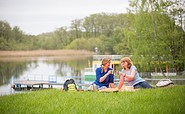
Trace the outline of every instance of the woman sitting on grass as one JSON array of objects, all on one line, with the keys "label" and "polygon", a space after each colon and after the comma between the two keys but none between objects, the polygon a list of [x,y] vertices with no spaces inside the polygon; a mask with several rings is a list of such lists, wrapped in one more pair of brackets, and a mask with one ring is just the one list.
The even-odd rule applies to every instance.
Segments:
[{"label": "woman sitting on grass", "polygon": [[119,72],[120,80],[118,86],[119,91],[122,87],[124,83],[124,79],[125,80],[128,82],[129,86],[133,86],[135,88],[133,89],[142,88],[152,88],[152,86],[139,76],[139,72],[138,74],[136,67],[133,64],[130,58],[129,57],[125,57],[121,59],[121,65],[123,68],[121,72]]},{"label": "woman sitting on grass", "polygon": [[110,65],[111,59],[107,57],[106,57],[102,59],[102,62],[101,67],[97,68],[96,71],[96,79],[93,83],[91,87],[91,90],[102,90],[110,87],[113,88],[114,88],[114,75],[112,73],[112,68],[110,68]]}]

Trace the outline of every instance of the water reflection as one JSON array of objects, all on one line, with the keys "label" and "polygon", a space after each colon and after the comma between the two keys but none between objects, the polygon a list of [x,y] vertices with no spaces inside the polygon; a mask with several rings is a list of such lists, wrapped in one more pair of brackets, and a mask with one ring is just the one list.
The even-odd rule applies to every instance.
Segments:
[{"label": "water reflection", "polygon": [[[23,80],[27,79],[30,74],[42,74],[42,76],[47,76],[44,78],[48,78],[48,75],[56,75],[57,77],[57,81],[60,82],[64,82],[66,78],[71,78],[69,77],[77,76],[77,79],[75,80],[81,80],[82,73],[84,68],[88,67],[88,62],[89,60],[92,61],[92,57],[70,57],[72,56],[65,57],[61,56],[63,57],[42,57],[26,59],[19,58],[15,59],[14,57],[13,61],[11,57],[8,61],[6,57],[6,61],[0,61],[0,92],[8,92],[10,91],[9,88],[11,85],[11,79],[18,80]],[[6,91],[6,87],[7,87],[7,91]]]},{"label": "water reflection", "polygon": [[0,79],[0,85],[8,84],[10,80],[13,76],[16,78],[17,78],[21,75],[22,75],[24,71],[26,71],[31,67],[33,67],[33,63],[32,65],[33,62],[26,62],[28,61],[24,62],[26,61],[19,62],[13,61],[15,62],[10,61],[12,62],[9,61],[7,62],[0,62],[0,76],[1,74]]}]

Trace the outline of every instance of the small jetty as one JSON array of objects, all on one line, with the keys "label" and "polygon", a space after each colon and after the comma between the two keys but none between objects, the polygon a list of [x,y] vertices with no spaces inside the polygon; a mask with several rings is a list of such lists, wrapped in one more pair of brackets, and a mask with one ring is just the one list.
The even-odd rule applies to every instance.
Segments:
[{"label": "small jetty", "polygon": [[53,88],[53,85],[63,85],[63,83],[52,83],[47,81],[43,81],[31,80],[22,80],[18,81],[14,81],[14,83],[13,88],[17,90],[22,89],[31,89],[40,88],[44,88],[44,85],[48,85],[48,88]]},{"label": "small jetty", "polygon": [[[30,75],[26,77],[28,78],[21,80],[13,80],[12,87],[15,90],[29,90],[42,89],[46,89],[53,88],[54,84],[56,86],[63,87],[64,83],[58,82],[57,81],[57,76],[53,75],[48,75],[48,78],[44,78],[46,79],[42,78],[47,76],[43,76],[42,74],[33,74],[35,75]],[[79,86],[90,86],[90,84],[82,83],[76,83],[78,87]]]}]

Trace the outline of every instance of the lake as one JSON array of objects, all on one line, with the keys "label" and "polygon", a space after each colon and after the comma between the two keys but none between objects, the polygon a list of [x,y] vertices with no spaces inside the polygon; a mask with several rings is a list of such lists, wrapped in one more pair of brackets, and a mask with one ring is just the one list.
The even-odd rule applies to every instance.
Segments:
[{"label": "lake", "polygon": [[89,61],[92,61],[92,57],[85,57],[81,56],[77,57],[73,56],[61,56],[54,57],[56,56],[52,56],[48,57],[20,57],[18,58],[12,57],[8,59],[6,57],[3,61],[1,58],[0,65],[0,95],[9,94],[16,92],[11,88],[13,81],[18,80],[26,80],[29,78],[37,78],[48,79],[48,76],[52,75],[57,77],[57,82],[62,83],[67,79],[71,78],[75,78],[75,79],[78,83],[83,77],[84,68],[89,67]]},{"label": "lake", "polygon": [[[13,57],[0,59],[0,95],[10,94],[17,93],[11,87],[13,83],[13,81],[18,80],[28,80],[29,78],[38,79],[44,79],[48,80],[48,76],[56,76],[57,78],[57,83],[64,83],[66,79],[72,78],[75,79],[76,83],[92,83],[92,81],[85,81],[84,78],[84,69],[92,66],[92,61],[93,59],[91,55],[90,57],[84,56],[50,56],[48,57]],[[177,82],[175,83],[184,84],[184,79],[183,81]],[[157,81],[149,81],[149,83],[157,83]],[[56,88],[60,88],[63,86],[56,86]],[[116,76],[117,82],[119,77],[117,77]]]}]

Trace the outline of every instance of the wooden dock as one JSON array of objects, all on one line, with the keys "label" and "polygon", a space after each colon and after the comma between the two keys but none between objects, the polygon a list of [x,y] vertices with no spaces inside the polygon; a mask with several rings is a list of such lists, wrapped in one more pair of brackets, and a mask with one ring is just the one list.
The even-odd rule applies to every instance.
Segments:
[{"label": "wooden dock", "polygon": [[[34,86],[38,86],[36,87],[41,89],[44,88],[44,85],[48,85],[47,89],[48,88],[53,88],[53,85],[60,85],[62,87],[64,83],[51,82],[47,81],[43,81],[29,80],[23,80],[19,81],[14,81],[13,88],[15,89],[19,89],[17,90],[22,89],[23,89],[23,88],[27,90],[28,89],[32,89],[37,88]],[[77,86],[90,86],[90,84],[86,84],[78,83]]]}]

